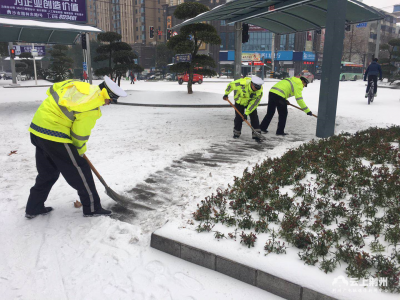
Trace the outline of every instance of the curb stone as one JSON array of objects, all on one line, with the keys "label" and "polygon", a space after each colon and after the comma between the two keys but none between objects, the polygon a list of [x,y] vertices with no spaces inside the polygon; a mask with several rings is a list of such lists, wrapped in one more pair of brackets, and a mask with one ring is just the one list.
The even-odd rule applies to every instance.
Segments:
[{"label": "curb stone", "polygon": [[337,300],[337,299],[291,282],[281,278],[239,263],[198,248],[184,244],[180,242],[152,233],[150,246],[156,249],[187,261],[204,267],[221,273],[241,281],[252,285],[283,298],[290,300]]}]

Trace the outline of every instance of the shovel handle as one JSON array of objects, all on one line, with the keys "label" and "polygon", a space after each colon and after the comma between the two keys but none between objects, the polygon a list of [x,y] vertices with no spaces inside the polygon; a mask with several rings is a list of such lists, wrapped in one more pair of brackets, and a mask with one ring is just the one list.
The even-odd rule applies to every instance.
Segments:
[{"label": "shovel handle", "polygon": [[254,130],[251,125],[244,117],[236,107],[231,103],[229,99],[225,100],[229,102],[229,103],[236,111],[247,124],[249,126]]},{"label": "shovel handle", "polygon": [[93,165],[85,154],[83,154],[83,158],[86,160],[89,165],[91,169],[95,174],[102,184],[106,187],[108,187],[108,185],[107,185],[102,177]]},{"label": "shovel handle", "polygon": [[[290,103],[289,104],[289,105],[302,111],[303,111],[301,108],[294,105]],[[318,118],[318,116],[313,114],[311,115],[315,117]]]}]

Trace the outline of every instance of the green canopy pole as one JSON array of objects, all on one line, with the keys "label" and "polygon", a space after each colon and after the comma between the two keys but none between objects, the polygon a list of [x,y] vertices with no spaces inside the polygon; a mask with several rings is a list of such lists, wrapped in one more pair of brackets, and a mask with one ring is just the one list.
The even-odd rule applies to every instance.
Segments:
[{"label": "green canopy pole", "polygon": [[346,18],[346,14],[347,0],[328,0],[326,28],[325,42],[323,54],[324,59],[322,66],[322,72],[319,103],[316,136],[322,138],[326,138],[334,135],[338,93],[341,62],[342,53]]}]

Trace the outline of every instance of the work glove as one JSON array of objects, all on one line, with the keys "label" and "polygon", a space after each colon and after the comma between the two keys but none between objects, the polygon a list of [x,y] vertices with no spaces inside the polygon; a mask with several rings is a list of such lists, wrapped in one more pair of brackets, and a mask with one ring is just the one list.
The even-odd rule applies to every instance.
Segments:
[{"label": "work glove", "polygon": [[307,115],[312,116],[312,112],[311,111],[307,113]]},{"label": "work glove", "polygon": [[226,95],[224,95],[223,98],[223,100],[227,101],[228,100],[228,96]]}]

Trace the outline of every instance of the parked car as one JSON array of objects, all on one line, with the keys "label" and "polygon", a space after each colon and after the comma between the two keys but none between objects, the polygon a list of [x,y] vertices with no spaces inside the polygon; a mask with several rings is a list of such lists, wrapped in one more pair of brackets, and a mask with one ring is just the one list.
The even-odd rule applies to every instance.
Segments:
[{"label": "parked car", "polygon": [[0,79],[9,80],[13,79],[12,78],[12,73],[10,72],[1,72],[0,75]]},{"label": "parked car", "polygon": [[314,75],[307,70],[303,70],[300,74],[300,76],[302,76],[308,79],[310,83],[313,83],[314,79]]},{"label": "parked car", "polygon": [[27,80],[27,76],[24,74],[17,74],[17,80],[20,81],[26,81]]},{"label": "parked car", "polygon": [[[189,80],[189,74],[186,72],[182,74],[178,74],[178,82],[180,85],[184,82],[188,82]],[[195,83],[202,84],[203,80],[203,75],[197,74],[193,74],[193,83]]]}]

